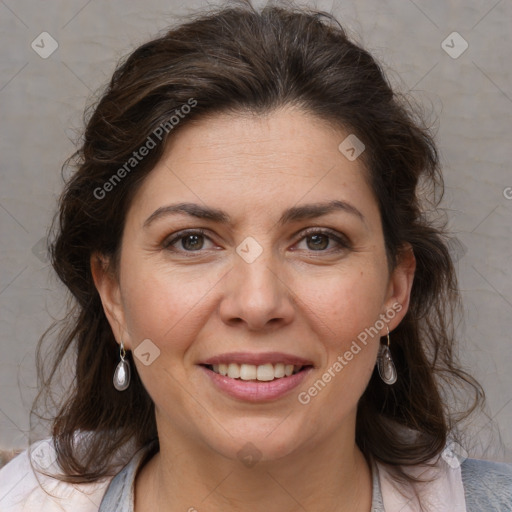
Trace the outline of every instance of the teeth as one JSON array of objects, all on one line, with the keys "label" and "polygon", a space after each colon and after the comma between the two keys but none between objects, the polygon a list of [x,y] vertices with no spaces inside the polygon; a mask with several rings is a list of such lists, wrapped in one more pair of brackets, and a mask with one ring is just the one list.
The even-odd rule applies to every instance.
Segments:
[{"label": "teeth", "polygon": [[230,364],[218,364],[212,365],[213,372],[236,379],[246,380],[271,381],[278,378],[288,377],[297,372],[302,368],[302,365],[296,366],[289,364],[278,363],[273,365],[269,363],[257,366],[256,365],[246,364],[228,363]]},{"label": "teeth", "polygon": [[228,365],[228,367],[227,376],[231,378],[240,378],[240,366],[237,364],[232,364],[234,363]]},{"label": "teeth", "polygon": [[243,364],[241,365],[240,366],[240,379],[245,380],[253,380],[257,378],[257,368],[255,365]]},{"label": "teeth", "polygon": [[272,364],[264,364],[266,365],[261,365],[257,367],[256,378],[260,381],[269,381],[273,380],[275,376],[274,367]]},{"label": "teeth", "polygon": [[285,376],[285,365],[281,363],[277,363],[279,364],[274,365],[274,377],[276,378],[280,378]]}]

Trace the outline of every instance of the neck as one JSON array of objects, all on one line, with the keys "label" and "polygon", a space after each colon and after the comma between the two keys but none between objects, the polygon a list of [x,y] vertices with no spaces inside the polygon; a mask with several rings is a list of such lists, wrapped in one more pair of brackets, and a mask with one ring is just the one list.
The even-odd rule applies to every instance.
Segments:
[{"label": "neck", "polygon": [[140,470],[135,483],[135,512],[144,512],[148,510],[160,510],[165,512],[184,511],[270,512],[314,510],[320,512],[369,512],[371,508],[372,490],[371,470],[365,458],[355,443],[316,443],[278,460],[261,461],[250,467],[224,457],[213,451],[190,445],[178,448],[175,441],[169,444],[167,437],[160,437],[160,451]]}]

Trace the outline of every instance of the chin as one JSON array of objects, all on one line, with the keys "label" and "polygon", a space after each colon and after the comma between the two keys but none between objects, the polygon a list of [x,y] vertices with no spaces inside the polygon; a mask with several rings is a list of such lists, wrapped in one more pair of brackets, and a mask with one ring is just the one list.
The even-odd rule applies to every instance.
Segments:
[{"label": "chin", "polygon": [[214,451],[229,459],[238,460],[249,467],[260,461],[271,461],[278,460],[289,455],[299,448],[302,443],[288,428],[280,428],[284,425],[277,426],[283,421],[283,418],[269,420],[267,417],[260,426],[254,425],[250,428],[240,428],[230,430],[226,424],[226,430],[233,436],[225,435],[222,440],[218,439],[216,441],[211,440],[208,442]]}]

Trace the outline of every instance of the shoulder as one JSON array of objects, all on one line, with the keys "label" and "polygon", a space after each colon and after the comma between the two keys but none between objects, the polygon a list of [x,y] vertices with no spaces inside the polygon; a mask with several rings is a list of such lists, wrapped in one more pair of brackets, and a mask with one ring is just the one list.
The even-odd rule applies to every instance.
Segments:
[{"label": "shoulder", "polygon": [[484,510],[491,511],[512,510],[512,463],[503,463],[477,459],[468,458],[461,463],[461,472],[463,485],[466,498],[467,511],[471,512]]},{"label": "shoulder", "polygon": [[97,512],[103,496],[111,478],[107,478],[95,483],[83,484],[72,484],[64,482],[43,473],[55,474],[60,472],[56,460],[56,455],[51,438],[33,444],[0,469],[0,511],[5,512],[28,512],[44,510],[46,512],[61,511],[70,512]]}]

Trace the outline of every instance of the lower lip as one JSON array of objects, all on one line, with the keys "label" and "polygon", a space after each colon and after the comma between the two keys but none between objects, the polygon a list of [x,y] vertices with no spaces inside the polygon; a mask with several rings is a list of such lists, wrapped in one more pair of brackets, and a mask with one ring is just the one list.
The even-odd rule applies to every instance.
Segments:
[{"label": "lower lip", "polygon": [[282,397],[300,385],[314,367],[309,367],[293,375],[265,382],[247,381],[232,378],[218,374],[201,365],[202,369],[208,376],[217,388],[231,397],[250,402],[262,402],[271,401]]}]

